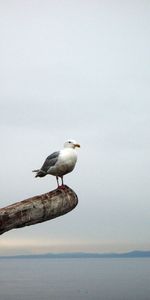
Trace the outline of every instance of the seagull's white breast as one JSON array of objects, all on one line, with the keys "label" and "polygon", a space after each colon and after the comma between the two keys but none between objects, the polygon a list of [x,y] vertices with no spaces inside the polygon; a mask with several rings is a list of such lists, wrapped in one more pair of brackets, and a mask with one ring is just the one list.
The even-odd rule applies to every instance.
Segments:
[{"label": "seagull's white breast", "polygon": [[51,167],[48,173],[49,173],[56,176],[62,176],[70,172],[74,169],[77,159],[77,154],[75,149],[69,148],[65,148],[59,152],[58,160],[55,165],[56,166]]}]

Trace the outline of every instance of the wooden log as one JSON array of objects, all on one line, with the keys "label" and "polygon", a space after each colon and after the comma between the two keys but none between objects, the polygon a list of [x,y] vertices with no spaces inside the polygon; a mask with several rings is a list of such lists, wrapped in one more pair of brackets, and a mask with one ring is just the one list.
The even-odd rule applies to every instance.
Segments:
[{"label": "wooden log", "polygon": [[19,228],[47,221],[65,214],[69,212],[77,206],[78,200],[77,196],[73,190],[67,186],[62,187],[64,188],[57,188],[57,189],[41,195],[35,196],[31,198],[21,201],[0,209],[0,234],[15,228]]}]

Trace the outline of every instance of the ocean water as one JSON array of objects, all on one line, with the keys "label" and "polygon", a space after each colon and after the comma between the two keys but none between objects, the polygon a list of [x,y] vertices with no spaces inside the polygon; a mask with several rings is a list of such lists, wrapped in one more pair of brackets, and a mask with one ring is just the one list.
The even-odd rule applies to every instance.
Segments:
[{"label": "ocean water", "polygon": [[150,300],[150,259],[145,258],[143,259],[0,259],[0,300],[75,300],[79,299],[84,300]]}]

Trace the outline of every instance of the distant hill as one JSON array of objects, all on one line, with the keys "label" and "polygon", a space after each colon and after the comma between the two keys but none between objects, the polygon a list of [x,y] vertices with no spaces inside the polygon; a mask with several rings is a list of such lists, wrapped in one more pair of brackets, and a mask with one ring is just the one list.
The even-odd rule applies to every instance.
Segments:
[{"label": "distant hill", "polygon": [[64,253],[53,253],[29,255],[25,255],[7,256],[0,256],[0,259],[42,259],[40,258],[47,259],[72,259],[79,258],[86,259],[93,258],[91,259],[98,258],[150,258],[150,251],[130,251],[132,252],[118,253],[88,253],[82,252]]}]

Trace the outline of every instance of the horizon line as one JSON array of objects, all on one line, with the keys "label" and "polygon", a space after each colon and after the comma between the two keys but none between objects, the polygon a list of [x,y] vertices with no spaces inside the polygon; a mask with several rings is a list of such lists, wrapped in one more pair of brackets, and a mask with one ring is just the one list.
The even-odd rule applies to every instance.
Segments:
[{"label": "horizon line", "polygon": [[150,250],[130,250],[132,251],[122,252],[107,252],[109,253],[101,252],[89,252],[81,251],[83,252],[78,251],[74,252],[59,252],[57,253],[53,252],[34,254],[25,254],[5,255],[0,255],[0,258],[139,258],[137,257],[141,258],[150,257]]}]

